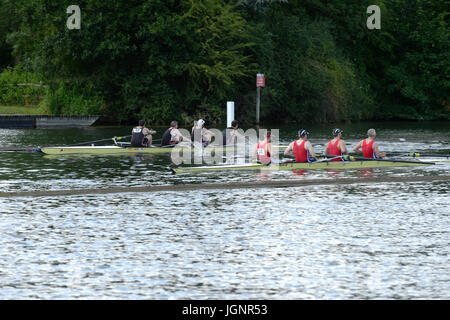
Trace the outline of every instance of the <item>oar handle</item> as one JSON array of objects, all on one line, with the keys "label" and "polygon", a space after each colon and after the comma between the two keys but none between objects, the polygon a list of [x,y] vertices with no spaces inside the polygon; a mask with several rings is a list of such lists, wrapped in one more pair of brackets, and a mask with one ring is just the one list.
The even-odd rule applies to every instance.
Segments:
[{"label": "oar handle", "polygon": [[[345,160],[349,160],[352,161],[358,158],[355,157],[350,155],[343,155],[339,156],[331,155],[324,155],[316,154],[316,156],[321,157],[323,157],[331,159],[337,159],[341,158]],[[366,159],[365,157],[364,159]]]},{"label": "oar handle", "polygon": [[114,140],[122,140],[128,138],[132,137],[131,136],[132,135],[127,136],[124,136],[111,138]]}]

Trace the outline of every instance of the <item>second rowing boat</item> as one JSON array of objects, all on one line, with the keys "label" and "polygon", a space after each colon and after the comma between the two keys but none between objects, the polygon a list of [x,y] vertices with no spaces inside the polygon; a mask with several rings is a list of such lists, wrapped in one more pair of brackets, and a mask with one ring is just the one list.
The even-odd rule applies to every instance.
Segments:
[{"label": "second rowing boat", "polygon": [[336,161],[320,161],[308,163],[287,162],[276,164],[272,164],[268,165],[256,163],[250,163],[238,165],[201,166],[169,168],[174,173],[181,173],[202,172],[228,170],[265,170],[269,171],[290,170],[302,170],[345,169],[363,169],[370,168],[393,167],[434,165],[434,162],[411,161],[395,160],[387,160],[381,159],[373,160],[367,160],[345,161],[334,162]]}]

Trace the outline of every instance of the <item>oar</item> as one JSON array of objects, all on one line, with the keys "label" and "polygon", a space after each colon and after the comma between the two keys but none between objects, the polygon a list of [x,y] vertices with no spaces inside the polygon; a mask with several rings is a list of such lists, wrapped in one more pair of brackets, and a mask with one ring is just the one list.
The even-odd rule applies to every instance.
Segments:
[{"label": "oar", "polygon": [[333,155],[327,155],[316,153],[316,157],[334,158],[342,158],[349,157],[349,155],[343,155],[339,156]]},{"label": "oar", "polygon": [[449,158],[450,156],[449,154],[424,154],[416,152],[414,153],[389,153],[386,155],[399,157],[401,156],[414,157],[412,158],[419,157],[442,157]]},{"label": "oar", "polygon": [[[346,156],[342,158],[347,160],[354,161],[372,161],[389,162],[416,163],[421,161],[415,160],[403,160],[397,159],[399,160],[391,159],[382,159],[378,158],[376,159],[372,158],[358,157],[350,156]],[[435,163],[427,162],[422,162],[425,163],[433,164]]]},{"label": "oar", "polygon": [[[321,157],[324,157],[328,159],[320,160],[319,161],[321,162],[326,161],[330,161],[334,159],[337,159],[342,158],[343,160],[352,161],[382,161],[399,162],[403,162],[407,160],[382,159],[380,158],[375,159],[373,158],[357,157],[350,155],[335,156],[333,155],[321,155]],[[316,154],[316,156],[320,156],[318,155]]]},{"label": "oar", "polygon": [[85,145],[98,143],[102,142],[111,141],[109,140],[115,141],[122,140],[131,137],[131,135],[129,136],[115,137],[111,138],[98,140],[85,142],[74,144],[68,145],[71,146],[80,146]]},{"label": "oar", "polygon": [[326,155],[321,156],[326,158],[325,159],[314,161],[315,162],[330,162],[335,159],[343,159],[341,158],[345,159],[350,156],[338,156]]},{"label": "oar", "polygon": [[[385,159],[377,159],[371,158],[357,157],[346,155],[344,156],[335,156],[337,157],[330,156],[333,158],[316,161],[317,162],[327,162],[333,160],[331,159],[340,158],[350,161],[371,161],[390,162],[394,162],[411,163],[415,163],[420,162],[422,161],[412,160],[405,160]],[[432,162],[423,162],[421,163],[434,164],[433,162]]]},{"label": "oar", "polygon": [[[346,156],[330,156],[330,158],[323,159],[310,162],[311,163],[326,162],[330,162],[334,159],[340,159],[338,158],[348,157]],[[297,162],[293,159],[287,158],[283,158],[281,162],[279,163],[295,163]]]},{"label": "oar", "polygon": [[[390,152],[392,153],[387,153],[387,156],[396,157],[414,157],[412,158],[421,157],[441,157],[450,158],[450,154],[424,154],[416,152],[412,153],[411,152],[407,153],[395,152]],[[335,156],[329,155],[325,155],[317,153],[316,152],[316,156],[325,157],[329,158]],[[341,156],[344,157],[355,157],[353,156],[357,154],[356,153],[352,153],[347,155]],[[357,157],[355,158],[361,159],[359,158],[366,159],[370,159],[372,158]]]},{"label": "oar", "polygon": [[168,145],[160,146],[156,146],[154,147],[165,148],[173,148],[177,145],[175,144],[173,145]]},{"label": "oar", "polygon": [[[40,152],[41,147],[7,147],[5,148],[0,148],[0,151],[21,151],[36,152]],[[121,137],[116,137],[86,142],[68,145],[69,146],[80,146],[84,145],[93,144],[101,142],[110,141],[110,140],[115,141],[125,139],[130,137],[132,136],[123,136]]]}]

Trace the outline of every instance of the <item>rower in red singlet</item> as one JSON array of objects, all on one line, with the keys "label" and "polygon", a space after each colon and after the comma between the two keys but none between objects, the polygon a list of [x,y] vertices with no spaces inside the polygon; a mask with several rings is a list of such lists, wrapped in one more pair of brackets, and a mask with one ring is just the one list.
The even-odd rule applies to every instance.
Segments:
[{"label": "rower in red singlet", "polygon": [[[343,130],[337,128],[333,130],[333,134],[334,138],[330,141],[328,143],[324,151],[324,154],[338,157],[348,153],[345,143],[345,141],[341,139]],[[341,157],[342,158],[334,158],[330,161],[343,161],[345,160]]]},{"label": "rower in red singlet", "polygon": [[367,133],[368,136],[369,137],[359,142],[353,149],[354,152],[361,152],[360,149],[362,149],[363,156],[366,158],[371,158],[373,159],[382,158],[386,156],[386,152],[381,152],[379,151],[377,143],[375,141],[376,133],[375,129],[369,129]]},{"label": "rower in red singlet", "polygon": [[289,155],[293,153],[295,157],[296,162],[312,162],[316,161],[316,156],[311,144],[307,139],[309,133],[304,129],[298,131],[299,138],[298,140],[291,142],[284,152],[285,156]]},{"label": "rower in red singlet", "polygon": [[258,142],[257,146],[256,144],[255,152],[253,153],[253,157],[257,159],[259,163],[269,164],[271,161],[270,155],[272,154],[272,134],[269,130],[265,136],[263,141]]},{"label": "rower in red singlet", "polygon": [[265,164],[267,164],[271,163],[271,155],[272,151],[271,144],[271,132],[267,132],[267,133],[263,141],[258,142],[254,152],[254,158],[257,158],[258,162]]}]

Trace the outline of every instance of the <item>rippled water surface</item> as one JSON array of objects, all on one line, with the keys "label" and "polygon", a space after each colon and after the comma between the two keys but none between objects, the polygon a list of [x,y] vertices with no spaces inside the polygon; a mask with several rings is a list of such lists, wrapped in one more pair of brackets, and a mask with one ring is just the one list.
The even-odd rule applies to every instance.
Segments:
[{"label": "rippled water surface", "polygon": [[[346,185],[335,184],[271,189],[169,191],[152,193],[0,198],[0,299],[24,298],[43,299],[289,299],[449,299],[450,285],[449,251],[450,231],[449,182],[366,183],[362,179],[360,184]],[[230,172],[172,175],[168,170],[170,155],[87,156],[51,157],[25,152],[1,152],[0,157],[0,192],[50,190],[179,184],[302,179],[324,179],[396,176],[429,176],[450,175],[450,164],[443,162],[433,166],[365,170],[285,172]],[[450,127],[445,123],[426,125],[415,123],[388,124],[370,124],[378,130],[380,149],[388,151],[412,151],[450,153]],[[0,146],[37,146],[73,143],[129,134],[129,128],[94,128],[87,129],[0,130]],[[348,147],[365,136],[369,123],[344,126]],[[311,140],[317,151],[321,152],[332,127],[312,127]],[[296,128],[281,128],[281,141],[288,142],[295,137]]]}]

